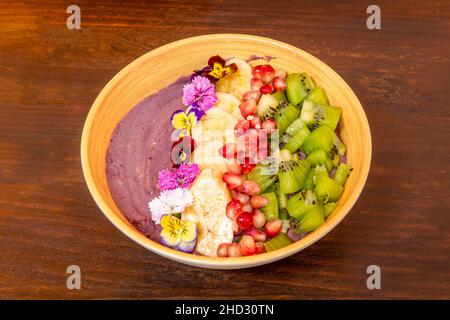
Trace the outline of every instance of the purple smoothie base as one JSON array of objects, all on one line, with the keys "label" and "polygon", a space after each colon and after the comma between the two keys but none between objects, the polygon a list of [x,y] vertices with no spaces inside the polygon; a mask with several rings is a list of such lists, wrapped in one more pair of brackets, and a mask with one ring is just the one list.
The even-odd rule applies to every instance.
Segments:
[{"label": "purple smoothie base", "polygon": [[168,123],[170,117],[174,111],[183,107],[181,103],[182,99],[183,87],[188,81],[188,77],[182,77],[174,83],[141,101],[127,113],[114,130],[106,157],[106,176],[112,197],[117,206],[129,221],[143,234],[154,241],[160,241],[161,227],[152,221],[148,207],[148,202],[159,195],[159,190],[157,186],[157,175],[160,170],[173,167],[170,158],[170,149],[172,144],[170,137],[173,129]]}]

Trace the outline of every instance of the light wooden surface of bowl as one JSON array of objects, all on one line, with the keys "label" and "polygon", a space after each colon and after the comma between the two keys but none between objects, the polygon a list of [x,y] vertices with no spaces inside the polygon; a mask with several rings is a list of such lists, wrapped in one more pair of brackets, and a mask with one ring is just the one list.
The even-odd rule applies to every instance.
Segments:
[{"label": "light wooden surface of bowl", "polygon": [[[321,238],[331,230],[347,215],[362,191],[369,172],[372,150],[372,145],[369,125],[363,109],[355,94],[340,76],[324,63],[302,50],[281,42],[261,37],[237,34],[216,34],[183,39],[158,48],[140,57],[121,70],[103,89],[93,104],[86,120],[81,140],[81,158],[84,175],[89,189],[98,206],[110,221],[127,236],[144,247],[167,258],[183,263],[206,268],[233,269],[256,266],[272,262],[293,254],[309,246]],[[269,56],[276,57],[270,62],[273,66],[283,68],[289,72],[305,71],[310,74],[316,83],[325,89],[331,104],[343,108],[340,124],[340,135],[347,148],[347,162],[352,165],[353,170],[345,185],[344,191],[338,203],[338,207],[322,226],[299,241],[276,251],[248,257],[230,258],[213,258],[183,253],[166,247],[147,238],[133,227],[116,206],[111,196],[106,177],[106,163],[105,158],[111,136],[117,124],[130,109],[146,97],[175,81],[181,76],[191,74],[193,70],[203,67],[210,56],[218,54],[227,57],[247,58],[252,55]]]}]

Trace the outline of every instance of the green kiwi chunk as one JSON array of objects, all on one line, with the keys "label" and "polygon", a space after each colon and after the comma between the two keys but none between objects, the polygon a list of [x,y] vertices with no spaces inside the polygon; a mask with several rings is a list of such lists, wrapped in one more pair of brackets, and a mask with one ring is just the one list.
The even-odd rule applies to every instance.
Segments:
[{"label": "green kiwi chunk", "polygon": [[270,193],[265,193],[261,195],[265,197],[269,200],[267,206],[263,207],[260,209],[265,215],[267,220],[279,219],[279,213],[277,195],[273,192],[268,192]]},{"label": "green kiwi chunk", "polygon": [[334,141],[335,134],[329,127],[325,126],[321,126],[312,131],[310,135],[304,141],[301,146],[302,151],[309,155],[309,154],[318,149],[323,149],[326,153],[330,153],[332,149]]},{"label": "green kiwi chunk", "polygon": [[341,108],[325,105],[321,105],[317,104],[310,100],[305,100],[303,103],[300,118],[310,129],[314,129],[320,126],[327,126],[334,131],[336,128],[339,121],[340,117],[342,111]]},{"label": "green kiwi chunk", "polygon": [[314,189],[314,188],[316,184],[317,180],[321,175],[328,176],[328,171],[325,165],[317,165],[310,170],[304,184],[303,188],[306,189]]},{"label": "green kiwi chunk", "polygon": [[307,100],[309,100],[315,103],[315,104],[324,105],[329,105],[329,101],[327,97],[324,89],[320,87],[315,87],[311,93],[307,98]]},{"label": "green kiwi chunk", "polygon": [[290,216],[295,219],[302,219],[307,212],[312,208],[318,204],[318,200],[316,194],[311,190],[303,190],[290,198],[287,202],[286,208]]},{"label": "green kiwi chunk", "polygon": [[287,101],[286,97],[283,91],[277,91],[271,95],[280,102],[285,101]]},{"label": "green kiwi chunk", "polygon": [[293,243],[293,240],[290,238],[284,233],[280,233],[275,237],[265,242],[264,245],[267,252],[270,252],[284,247],[289,245]]},{"label": "green kiwi chunk", "polygon": [[273,118],[279,109],[279,102],[273,95],[269,94],[263,94],[260,98],[257,105],[257,115],[263,120],[270,119],[268,118]]},{"label": "green kiwi chunk", "polygon": [[296,231],[301,234],[310,232],[315,230],[319,227],[324,223],[324,209],[322,205],[318,204],[306,212],[302,219],[297,222],[296,227]]},{"label": "green kiwi chunk", "polygon": [[312,166],[321,165],[325,165],[327,169],[328,173],[329,172],[331,171],[333,167],[333,163],[328,156],[328,154],[322,149],[317,149],[308,155],[307,159],[310,161]]},{"label": "green kiwi chunk", "polygon": [[326,203],[324,206],[324,217],[325,219],[336,209],[337,205],[335,202],[329,202],[331,203]]},{"label": "green kiwi chunk", "polygon": [[256,182],[260,187],[262,192],[267,191],[265,190],[274,183],[277,177],[277,172],[272,172],[274,171],[271,165],[263,165],[259,164],[253,168],[247,175],[247,179]]},{"label": "green kiwi chunk", "polygon": [[314,189],[320,202],[325,203],[337,201],[340,197],[343,191],[343,187],[340,183],[333,179],[327,176],[321,176],[317,178],[317,181]]},{"label": "green kiwi chunk", "polygon": [[299,105],[312,91],[315,87],[314,83],[307,73],[292,73],[287,76],[286,81],[286,95],[289,102],[294,105]]},{"label": "green kiwi chunk", "polygon": [[298,117],[300,113],[299,109],[290,104],[285,101],[281,101],[283,102],[280,102],[280,106],[278,111],[275,115],[274,117],[277,127],[280,136],[281,135],[282,135],[291,123],[293,123]]},{"label": "green kiwi chunk", "polygon": [[310,131],[308,127],[299,119],[297,119],[288,127],[282,137],[282,142],[284,139],[285,144],[284,148],[288,150],[293,153],[299,149],[303,143],[308,137],[310,135]]},{"label": "green kiwi chunk", "polygon": [[286,208],[286,205],[288,198],[286,194],[281,192],[279,182],[278,182],[276,183],[275,184],[275,191],[277,195],[278,203],[279,208],[282,209]]},{"label": "green kiwi chunk", "polygon": [[340,163],[337,168],[334,176],[334,180],[335,180],[340,184],[343,186],[345,183],[352,169],[353,168],[349,165],[342,163]]},{"label": "green kiwi chunk", "polygon": [[333,140],[333,144],[329,154],[330,159],[332,159],[334,166],[338,165],[340,161],[340,159],[346,152],[346,148],[336,133],[335,132]]}]

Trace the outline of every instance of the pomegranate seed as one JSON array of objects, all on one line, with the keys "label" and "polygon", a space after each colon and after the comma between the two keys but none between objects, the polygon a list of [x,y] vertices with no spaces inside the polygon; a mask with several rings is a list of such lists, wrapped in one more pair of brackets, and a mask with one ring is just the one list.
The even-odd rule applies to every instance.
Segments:
[{"label": "pomegranate seed", "polygon": [[264,245],[264,243],[260,242],[256,242],[255,245],[255,250],[256,254],[260,254],[266,252]]},{"label": "pomegranate seed", "polygon": [[250,99],[241,103],[239,107],[241,112],[241,115],[245,118],[250,115],[251,115],[255,114],[256,110],[256,100],[254,99]]},{"label": "pomegranate seed", "polygon": [[225,183],[226,182],[228,188],[230,189],[234,189],[240,187],[243,183],[244,180],[242,176],[235,175],[228,172],[225,172],[222,177],[222,179]]},{"label": "pomegranate seed", "polygon": [[255,182],[250,180],[245,180],[242,184],[242,192],[248,195],[256,195],[260,193],[261,189],[259,185]]},{"label": "pomegranate seed", "polygon": [[271,65],[267,64],[265,65],[263,65],[261,69],[262,69],[261,74],[261,80],[266,83],[267,83],[271,82],[275,75],[275,71],[273,67]]},{"label": "pomegranate seed", "polygon": [[282,220],[278,219],[274,220],[271,220],[266,223],[264,227],[264,230],[268,236],[272,238],[276,236],[280,233],[282,226],[283,223]]},{"label": "pomegranate seed", "polygon": [[264,84],[260,89],[261,94],[272,94],[273,92],[273,86],[270,84]]},{"label": "pomegranate seed", "polygon": [[248,235],[244,235],[239,243],[240,248],[243,255],[245,256],[254,255],[256,251],[255,243],[254,238]]},{"label": "pomegranate seed", "polygon": [[284,91],[286,88],[286,82],[285,80],[278,77],[275,77],[273,81],[273,86],[276,91]]},{"label": "pomegranate seed", "polygon": [[247,119],[249,122],[251,128],[253,128],[260,129],[261,127],[262,122],[258,115],[251,115],[247,117]]},{"label": "pomegranate seed", "polygon": [[243,163],[245,164],[241,164],[242,169],[242,173],[245,175],[247,175],[256,165],[257,164]]},{"label": "pomegranate seed", "polygon": [[236,153],[237,149],[235,144],[233,143],[230,143],[226,144],[222,147],[219,150],[219,154],[223,157],[229,159],[233,158]]},{"label": "pomegranate seed", "polygon": [[253,210],[253,208],[248,202],[242,206],[242,211],[244,212],[251,213]]},{"label": "pomegranate seed", "polygon": [[240,165],[241,164],[235,163],[228,163],[226,166],[227,171],[232,174],[235,175],[241,175],[242,173],[242,169]]},{"label": "pomegranate seed", "polygon": [[229,257],[238,257],[242,256],[241,248],[239,244],[237,243],[231,243],[229,247],[228,248]]},{"label": "pomegranate seed", "polygon": [[249,196],[241,193],[237,193],[232,197],[237,200],[243,205],[248,204],[249,200]]},{"label": "pomegranate seed", "polygon": [[261,79],[262,77],[263,69],[263,65],[259,65],[255,66],[252,70],[252,72],[253,78],[257,79]]},{"label": "pomegranate seed", "polygon": [[262,129],[264,129],[270,132],[271,131],[275,129],[276,129],[276,122],[272,119],[266,119],[261,125]]},{"label": "pomegranate seed", "polygon": [[228,243],[223,243],[219,245],[217,251],[217,256],[220,257],[228,257],[229,255],[228,248],[229,250],[230,244]]},{"label": "pomegranate seed", "polygon": [[241,135],[247,131],[250,127],[250,122],[244,119],[242,120],[240,120],[235,126],[234,130],[236,135]]},{"label": "pomegranate seed", "polygon": [[253,195],[250,199],[250,205],[254,208],[256,209],[261,208],[267,206],[268,202],[268,200],[265,196],[257,195]]},{"label": "pomegranate seed", "polygon": [[231,219],[234,220],[237,216],[241,214],[242,205],[241,204],[238,200],[234,199],[227,204],[226,209],[226,216]]},{"label": "pomegranate seed", "polygon": [[251,226],[245,230],[245,235],[249,235],[253,237],[255,241],[262,242],[264,242],[266,239],[266,234],[262,231],[258,229],[253,226]]},{"label": "pomegranate seed", "polygon": [[259,79],[254,78],[252,79],[251,80],[251,89],[254,90],[258,90],[258,92],[263,85],[264,85],[263,81]]},{"label": "pomegranate seed", "polygon": [[285,70],[280,68],[275,71],[275,78],[277,77],[282,79],[285,80],[287,75]]},{"label": "pomegranate seed", "polygon": [[240,213],[236,220],[237,223],[240,228],[245,229],[246,229],[252,225],[252,213],[250,212],[244,212]]},{"label": "pomegranate seed", "polygon": [[264,213],[257,209],[256,208],[253,212],[253,226],[256,228],[262,228],[266,222],[266,218]]},{"label": "pomegranate seed", "polygon": [[260,95],[259,88],[258,90],[248,91],[243,95],[243,101],[248,101],[246,100],[255,99],[253,100],[258,101],[260,97]]}]

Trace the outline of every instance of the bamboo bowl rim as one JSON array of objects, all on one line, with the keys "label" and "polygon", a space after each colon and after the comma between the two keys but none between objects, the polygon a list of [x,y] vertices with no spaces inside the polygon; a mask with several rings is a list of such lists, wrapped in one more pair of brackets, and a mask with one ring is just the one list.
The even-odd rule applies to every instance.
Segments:
[{"label": "bamboo bowl rim", "polygon": [[[211,34],[183,39],[164,45],[145,54],[133,61],[115,75],[102,90],[94,102],[86,119],[82,134],[81,145],[81,160],[83,173],[89,190],[96,203],[106,217],[122,232],[128,237],[145,248],[164,257],[186,264],[201,267],[219,269],[237,269],[257,266],[273,262],[282,259],[298,252],[311,245],[323,237],[342,221],[356,202],[362,191],[367,179],[370,167],[372,154],[372,144],[369,124],[361,104],[355,94],[346,82],[331,68],[319,59],[304,51],[293,46],[273,39],[257,36],[241,34]],[[314,63],[319,68],[330,74],[338,81],[340,86],[352,100],[359,121],[362,128],[361,137],[365,139],[363,146],[365,155],[360,176],[346,201],[339,206],[320,228],[310,233],[304,238],[290,245],[272,252],[246,257],[224,258],[202,256],[184,253],[164,246],[147,238],[115,213],[106,201],[94,179],[91,166],[90,142],[93,124],[97,114],[101,108],[107,93],[114,89],[117,84],[128,76],[132,70],[150,58],[180,47],[185,45],[215,39],[247,41],[252,43],[269,44],[278,48],[303,57]]]}]

